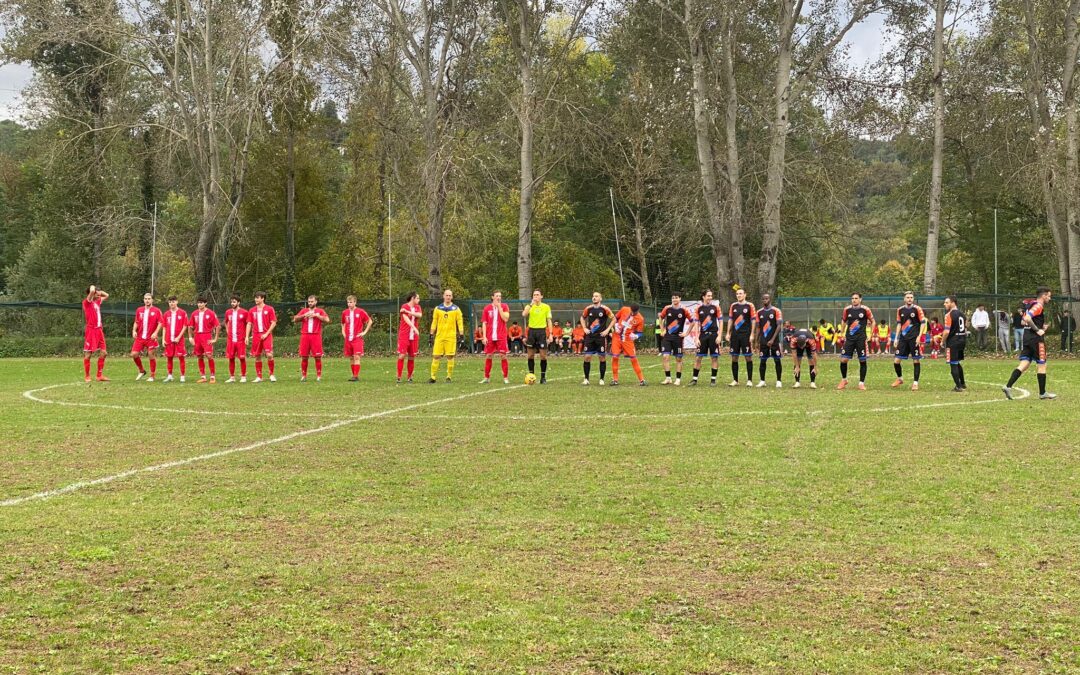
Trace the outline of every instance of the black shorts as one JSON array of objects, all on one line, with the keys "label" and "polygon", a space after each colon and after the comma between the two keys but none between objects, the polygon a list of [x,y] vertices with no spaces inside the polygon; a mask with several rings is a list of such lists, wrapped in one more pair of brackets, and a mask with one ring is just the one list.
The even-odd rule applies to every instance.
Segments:
[{"label": "black shorts", "polygon": [[962,338],[954,341],[950,340],[946,346],[945,355],[946,362],[950,364],[958,364],[964,360],[964,352],[966,344],[966,339]]},{"label": "black shorts", "polygon": [[857,356],[860,361],[866,361],[867,357],[867,344],[865,335],[858,337],[850,337],[845,340],[844,346],[842,352],[842,358],[850,360],[853,356]]},{"label": "black shorts", "polygon": [[779,339],[771,346],[766,342],[759,342],[759,349],[760,357],[762,360],[770,358],[780,359],[783,355],[782,346]]},{"label": "black shorts", "polygon": [[800,347],[796,345],[794,348],[797,358],[802,359],[804,355],[808,358],[816,358],[817,350],[808,344]]},{"label": "black shorts", "polygon": [[742,356],[752,356],[752,352],[750,342],[750,335],[747,333],[733,333],[730,346],[730,352],[733,357]]},{"label": "black shorts", "polygon": [[899,339],[895,353],[896,358],[903,360],[910,358],[917,360],[921,360],[921,353],[918,342],[918,337],[913,337],[909,338]]},{"label": "black shorts", "polygon": [[590,332],[585,335],[584,340],[584,353],[588,355],[605,355],[607,352],[607,338],[598,332]]},{"label": "black shorts", "polygon": [[1044,338],[1037,335],[1029,331],[1025,331],[1022,347],[1019,356],[1020,361],[1033,361],[1040,365],[1046,364],[1046,350]]},{"label": "black shorts", "polygon": [[707,332],[699,334],[699,342],[697,352],[697,356],[711,356],[715,357],[719,355],[718,334],[711,332]]},{"label": "black shorts", "polygon": [[525,344],[527,348],[538,350],[547,349],[547,332],[545,328],[530,328],[527,329]]},{"label": "black shorts", "polygon": [[683,352],[683,338],[676,334],[674,335],[666,335],[662,338],[661,345],[661,354],[669,354],[677,356],[682,356]]}]

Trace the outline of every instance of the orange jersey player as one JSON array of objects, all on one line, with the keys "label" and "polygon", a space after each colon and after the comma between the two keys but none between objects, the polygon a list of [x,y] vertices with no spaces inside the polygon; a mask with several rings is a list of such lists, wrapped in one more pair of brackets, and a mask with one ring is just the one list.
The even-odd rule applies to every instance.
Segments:
[{"label": "orange jersey player", "polygon": [[641,386],[645,386],[645,382],[636,352],[636,341],[643,335],[645,328],[645,323],[637,304],[632,304],[623,307],[616,313],[611,342],[613,386],[619,384],[619,369],[620,357],[624,355],[629,359]]}]

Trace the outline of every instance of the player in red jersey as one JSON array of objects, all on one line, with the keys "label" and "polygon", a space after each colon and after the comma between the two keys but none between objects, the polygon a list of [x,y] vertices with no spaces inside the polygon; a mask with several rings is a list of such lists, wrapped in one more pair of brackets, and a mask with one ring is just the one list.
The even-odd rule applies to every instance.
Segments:
[{"label": "player in red jersey", "polygon": [[206,360],[209,360],[209,383],[216,383],[216,370],[213,347],[220,334],[220,322],[215,312],[207,307],[207,301],[205,297],[198,297],[197,302],[197,308],[189,317],[188,323],[190,340],[193,347],[193,353],[198,359],[198,365],[200,376],[198,383],[207,383],[206,368]]},{"label": "player in red jersey", "polygon": [[247,346],[251,328],[249,312],[240,306],[241,302],[240,296],[233,294],[230,300],[230,307],[225,313],[226,354],[229,364],[229,370],[230,376],[226,383],[235,383],[236,361],[239,358],[241,374],[240,383],[246,383],[246,373],[247,369],[246,360]]},{"label": "player in red jersey", "polygon": [[397,370],[397,382],[400,383],[406,359],[407,359],[407,377],[410,384],[413,380],[415,358],[419,350],[419,323],[422,316],[422,309],[419,303],[419,293],[411,292],[408,296],[407,302],[399,309],[399,322]]},{"label": "player in red jersey", "polygon": [[348,295],[347,300],[347,309],[343,310],[341,318],[342,333],[344,344],[344,356],[351,358],[351,368],[352,376],[349,381],[357,382],[360,370],[360,360],[364,353],[364,338],[372,325],[372,320],[366,311],[361,308],[357,307],[357,299],[355,295]]},{"label": "player in red jersey", "polygon": [[492,295],[492,302],[482,310],[481,319],[481,339],[484,346],[485,359],[484,376],[480,383],[485,384],[489,383],[492,366],[492,355],[496,353],[501,354],[501,366],[504,383],[509,385],[507,355],[509,351],[507,325],[510,314],[508,305],[502,302],[502,291],[494,291]]},{"label": "player in red jersey", "polygon": [[107,353],[101,314],[101,303],[109,297],[108,293],[99,289],[94,285],[90,285],[87,289],[82,304],[85,322],[84,339],[84,378],[86,382],[90,382],[90,362],[92,354],[98,352],[97,367],[97,380],[103,382],[110,380],[102,374]]},{"label": "player in red jersey", "polygon": [[323,326],[330,322],[330,318],[324,310],[317,306],[318,301],[316,295],[308,295],[306,308],[300,311],[293,317],[292,322],[301,324],[301,335],[299,349],[301,360],[301,382],[307,382],[309,357],[314,357],[316,369],[316,381],[321,382],[323,348],[322,333]]},{"label": "player in red jersey", "polygon": [[249,310],[249,319],[251,323],[251,354],[255,359],[256,377],[254,383],[262,382],[262,359],[264,354],[266,355],[270,382],[277,382],[274,372],[275,364],[273,350],[273,331],[277,324],[276,312],[273,307],[265,303],[266,293],[262,291],[257,291],[254,296],[256,305]]},{"label": "player in red jersey", "polygon": [[164,334],[164,349],[167,360],[167,376],[165,382],[173,381],[174,363],[175,358],[179,358],[180,378],[180,383],[186,382],[186,348],[185,337],[188,319],[187,313],[183,309],[178,307],[178,300],[176,296],[169,296],[168,301],[169,309],[163,314]]},{"label": "player in red jersey", "polygon": [[161,311],[153,305],[153,297],[149,292],[143,296],[144,306],[137,309],[132,328],[133,345],[131,351],[131,356],[138,370],[137,381],[146,376],[146,371],[143,366],[141,355],[145,352],[149,356],[150,372],[147,382],[153,382],[156,374],[157,349],[159,345],[157,337],[163,326],[163,316]]}]

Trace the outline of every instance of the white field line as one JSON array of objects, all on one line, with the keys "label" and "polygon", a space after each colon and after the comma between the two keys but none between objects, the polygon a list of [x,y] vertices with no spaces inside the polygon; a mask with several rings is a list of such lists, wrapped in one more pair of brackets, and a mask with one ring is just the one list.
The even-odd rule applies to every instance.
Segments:
[{"label": "white field line", "polygon": [[89,480],[76,482],[63,487],[0,501],[0,507],[15,506],[33,501],[41,501],[89,488],[122,480],[137,475],[157,472],[257,449],[340,428],[362,421],[393,415],[421,408],[520,388],[526,386],[522,384],[482,390],[445,398],[412,404],[396,408],[344,419],[323,426],[299,431],[247,445],[129,470]]}]

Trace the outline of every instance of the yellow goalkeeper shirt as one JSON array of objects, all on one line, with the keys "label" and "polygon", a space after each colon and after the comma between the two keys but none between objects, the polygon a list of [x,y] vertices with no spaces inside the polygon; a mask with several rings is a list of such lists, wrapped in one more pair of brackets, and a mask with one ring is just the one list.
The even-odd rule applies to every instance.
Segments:
[{"label": "yellow goalkeeper shirt", "polygon": [[455,305],[444,306],[440,305],[434,309],[432,320],[431,329],[435,334],[436,339],[452,340],[456,340],[458,336],[464,333],[463,324],[463,316],[461,310]]}]

